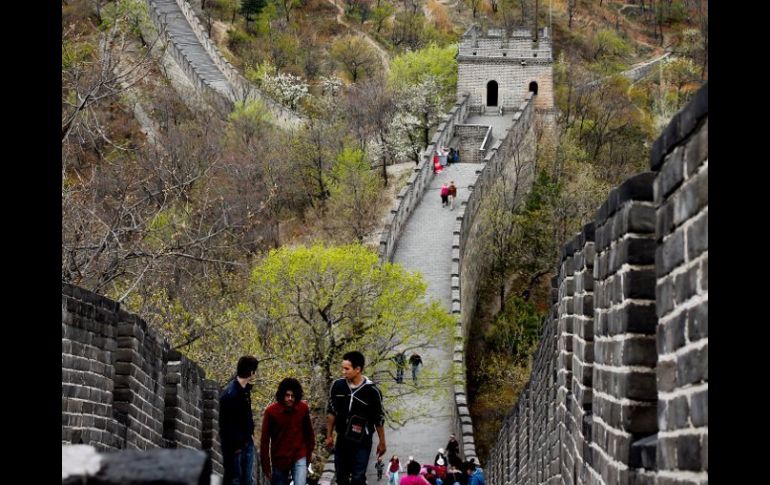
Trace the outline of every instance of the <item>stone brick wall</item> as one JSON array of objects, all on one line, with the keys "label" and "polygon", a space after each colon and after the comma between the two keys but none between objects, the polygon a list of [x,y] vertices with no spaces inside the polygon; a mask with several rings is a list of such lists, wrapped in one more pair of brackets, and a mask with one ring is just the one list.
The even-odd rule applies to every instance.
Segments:
[{"label": "stone brick wall", "polygon": [[538,86],[538,95],[536,99],[536,109],[550,109],[554,106],[553,93],[552,64],[544,62],[535,64],[535,61],[528,61],[524,67],[518,62],[514,62],[507,60],[463,59],[458,57],[458,93],[464,93],[470,96],[471,108],[475,110],[483,109],[487,103],[487,83],[493,80],[498,83],[498,104],[507,109],[514,109],[525,94],[529,92],[529,86],[532,81],[536,82]]},{"label": "stone brick wall", "polygon": [[[458,316],[453,359],[453,370],[455,378],[456,430],[457,437],[462,437],[463,454],[466,459],[473,457],[479,462],[476,454],[472,423],[468,408],[465,381],[466,371],[464,355],[464,347],[473,309],[475,308],[478,278],[482,270],[477,264],[479,256],[475,235],[479,231],[473,225],[480,201],[486,190],[500,174],[507,172],[510,167],[513,154],[518,150],[523,161],[530,160],[534,153],[529,150],[520,150],[525,146],[533,146],[534,138],[532,130],[535,111],[530,93],[519,106],[520,110],[515,114],[513,124],[504,134],[502,139],[494,142],[486,152],[478,171],[479,175],[474,185],[469,187],[470,196],[460,207],[453,230],[452,267],[452,313]],[[525,171],[519,174],[526,178],[529,174]]]},{"label": "stone brick wall", "polygon": [[609,199],[599,210],[596,217],[595,292],[596,298],[594,316],[595,363],[593,373],[592,430],[593,440],[590,445],[592,456],[592,473],[607,483],[627,482],[632,467],[631,446],[635,441],[654,434],[657,430],[656,425],[655,341],[654,290],[654,207],[652,203],[652,185],[655,174],[647,172],[633,177],[611,192]]},{"label": "stone brick wall", "polygon": [[573,484],[704,484],[708,482],[708,225],[708,88],[706,84],[687,107],[677,114],[652,148],[650,172],[634,176],[612,191],[592,222],[563,247],[556,277],[552,281],[553,306],[543,326],[540,345],[534,356],[532,376],[500,432],[486,467],[490,484],[558,483]]},{"label": "stone brick wall", "polygon": [[461,142],[458,148],[460,152],[460,161],[463,163],[482,163],[486,154],[486,150],[492,140],[491,130],[492,126],[480,125],[466,125],[456,125],[455,130],[455,135],[459,138]]},{"label": "stone brick wall", "polygon": [[[234,108],[234,102],[246,99],[260,99],[279,125],[288,128],[296,127],[304,122],[303,118],[293,111],[283,106],[264,95],[235,69],[224,57],[208,35],[206,30],[200,22],[191,5],[186,0],[147,0],[150,16],[155,26],[163,35],[168,42],[168,48],[171,54],[194,85],[201,96],[210,104],[223,113],[229,113]],[[216,88],[209,83],[198,71],[197,66],[188,59],[178,44],[186,40],[174,38],[166,28],[168,20],[164,11],[164,4],[175,3],[178,9],[189,24],[198,41],[230,84],[230,89],[224,92],[222,87]]]},{"label": "stone brick wall", "polygon": [[690,472],[694,482],[706,483],[708,470],[708,93],[706,85],[690,105],[674,119],[654,145],[651,166],[659,173],[654,186],[656,213],[655,237],[657,244],[655,259],[655,276],[656,314],[658,318],[657,341],[658,422],[659,428],[655,467],[675,477]]},{"label": "stone brick wall", "polygon": [[90,443],[104,450],[114,450],[122,447],[126,419],[118,419],[113,413],[115,367],[113,361],[117,346],[117,304],[111,301],[69,285],[62,285],[62,443]]},{"label": "stone brick wall", "polygon": [[203,392],[202,381],[206,373],[198,366],[176,351],[169,351],[165,379],[165,393],[164,398],[165,410],[163,435],[167,442],[167,447],[172,448],[176,447],[194,449],[200,449],[203,429],[202,423],[203,411]]},{"label": "stone brick wall", "polygon": [[206,379],[202,369],[175,351],[170,350],[168,344],[155,334],[142,319],[121,309],[119,303],[78,287],[62,282],[62,444],[88,444],[101,451],[124,449],[179,448],[210,450],[214,472],[222,473],[218,433],[218,407],[219,387],[217,383]]},{"label": "stone brick wall", "polygon": [[469,107],[474,111],[497,110],[487,106],[487,86],[490,81],[496,81],[498,85],[498,105],[506,109],[515,109],[529,89],[530,83],[534,81],[538,86],[538,94],[536,101],[536,109],[550,109],[554,108],[551,39],[546,35],[541,36],[539,42],[533,42],[527,33],[506,37],[499,31],[483,33],[475,26],[468,29],[461,41],[458,51],[458,76],[457,93],[469,95]]}]

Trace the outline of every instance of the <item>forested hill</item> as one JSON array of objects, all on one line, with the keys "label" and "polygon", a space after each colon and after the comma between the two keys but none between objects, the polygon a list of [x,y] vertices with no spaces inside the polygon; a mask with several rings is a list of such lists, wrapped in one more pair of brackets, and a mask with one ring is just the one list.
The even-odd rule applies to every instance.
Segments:
[{"label": "forested hill", "polygon": [[[172,345],[198,361],[215,380],[227,375],[232,363],[220,356],[259,351],[271,355],[280,343],[268,327],[253,329],[253,292],[259,275],[270,275],[268,251],[323,244],[339,260],[339,247],[358,242],[373,248],[394,198],[456,96],[458,38],[473,24],[489,27],[541,26],[552,30],[557,130],[538,139],[538,175],[531,199],[516,220],[531,239],[502,272],[510,294],[527,302],[505,310],[512,315],[535,315],[547,308],[547,277],[558,254],[558,246],[583,226],[614,186],[646,167],[652,143],[673,115],[708,78],[708,14],[706,1],[651,0],[626,3],[606,0],[559,0],[536,3],[530,0],[404,0],[192,0],[188,3],[228,61],[266,96],[303,116],[307,124],[291,132],[274,126],[260,102],[241,103],[228,115],[211,108],[164,50],[144,0],[62,0],[62,280],[114,299],[161,331]],[[640,80],[629,79],[621,74],[668,51],[672,54]]]}]

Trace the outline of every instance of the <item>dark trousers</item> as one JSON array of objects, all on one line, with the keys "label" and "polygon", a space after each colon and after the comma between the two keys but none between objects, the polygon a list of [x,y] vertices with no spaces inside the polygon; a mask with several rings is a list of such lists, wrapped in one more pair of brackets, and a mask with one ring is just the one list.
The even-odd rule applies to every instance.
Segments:
[{"label": "dark trousers", "polygon": [[252,440],[250,439],[245,447],[238,453],[227,452],[223,454],[223,462],[224,470],[223,485],[253,485],[253,472],[255,457],[255,448]]},{"label": "dark trousers", "polygon": [[371,439],[367,442],[357,443],[351,442],[342,438],[338,438],[336,442],[335,451],[335,459],[336,481],[337,485],[366,485],[366,473],[372,445]]}]

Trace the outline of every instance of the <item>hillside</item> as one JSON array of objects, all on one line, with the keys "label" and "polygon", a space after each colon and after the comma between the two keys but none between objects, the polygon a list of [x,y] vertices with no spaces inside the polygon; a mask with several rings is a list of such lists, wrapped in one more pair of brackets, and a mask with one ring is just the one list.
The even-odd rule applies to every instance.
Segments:
[{"label": "hillside", "polygon": [[[211,369],[227,368],[210,350],[211,342],[239,341],[230,326],[250,299],[249,286],[253,269],[273,249],[320,242],[331,246],[359,242],[375,248],[383,219],[411,168],[456,95],[456,42],[470,25],[495,26],[538,25],[552,29],[557,128],[538,139],[536,184],[525,208],[516,213],[519,230],[527,234],[515,264],[503,271],[508,299],[501,302],[491,281],[478,311],[477,339],[469,344],[488,359],[469,362],[471,408],[478,418],[477,445],[482,459],[503,412],[511,406],[524,381],[539,319],[547,307],[548,282],[558,246],[586,222],[611,188],[647,166],[650,145],[673,115],[708,77],[708,14],[706,1],[651,0],[628,3],[603,0],[558,0],[536,4],[529,0],[242,0],[193,0],[189,2],[227,59],[269,97],[307,117],[307,126],[291,134],[274,126],[261,103],[246,103],[226,116],[207,106],[157,42],[144,0],[62,1],[62,279],[115,299],[159,328],[177,348],[190,352]],[[622,76],[633,67],[668,52],[670,56],[638,79]],[[243,344],[227,343],[229,352],[243,351]],[[511,391],[495,394],[501,384]]]}]

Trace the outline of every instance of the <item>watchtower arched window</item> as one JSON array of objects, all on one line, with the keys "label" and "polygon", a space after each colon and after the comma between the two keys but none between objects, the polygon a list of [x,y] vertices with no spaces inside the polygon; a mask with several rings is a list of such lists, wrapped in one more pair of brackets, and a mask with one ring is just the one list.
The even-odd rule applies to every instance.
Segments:
[{"label": "watchtower arched window", "polygon": [[533,81],[529,83],[529,92],[531,92],[535,95],[539,94],[538,93],[538,86],[537,82]]},{"label": "watchtower arched window", "polygon": [[498,83],[493,80],[488,82],[487,87],[487,106],[498,106]]}]

